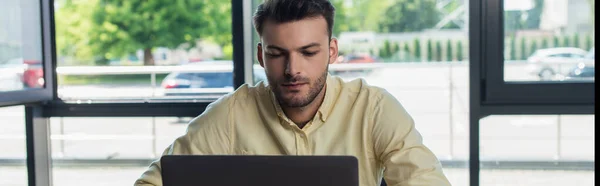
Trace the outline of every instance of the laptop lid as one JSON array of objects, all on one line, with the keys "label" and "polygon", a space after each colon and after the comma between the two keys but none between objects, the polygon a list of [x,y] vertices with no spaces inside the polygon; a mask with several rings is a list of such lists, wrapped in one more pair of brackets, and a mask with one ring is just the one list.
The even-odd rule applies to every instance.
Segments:
[{"label": "laptop lid", "polygon": [[219,186],[252,186],[256,185],[265,186],[279,186],[283,185],[290,186],[358,186],[358,160],[352,156],[218,156],[214,155],[206,156],[180,155],[168,155],[161,158],[161,173],[164,186],[196,186],[200,185]]}]

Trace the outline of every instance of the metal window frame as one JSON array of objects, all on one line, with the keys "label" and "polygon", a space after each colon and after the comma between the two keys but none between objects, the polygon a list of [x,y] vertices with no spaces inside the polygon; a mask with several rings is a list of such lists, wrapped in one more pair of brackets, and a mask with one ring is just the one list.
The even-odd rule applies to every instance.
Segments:
[{"label": "metal window frame", "polygon": [[[506,82],[504,79],[504,20],[504,9],[503,4],[504,0],[489,0],[483,2],[482,8],[484,12],[482,16],[484,24],[480,25],[486,33],[482,42],[483,55],[485,54],[482,59],[485,63],[483,66],[484,74],[484,82],[485,94],[482,94],[483,98],[483,104],[490,105],[521,105],[545,107],[546,114],[572,112],[571,109],[579,110],[588,113],[594,113],[590,109],[594,104],[595,97],[594,82],[571,82],[567,83],[561,82]],[[520,109],[526,112],[540,112],[535,110]],[[525,108],[535,108],[533,107],[522,107]]]},{"label": "metal window frame", "polygon": [[[192,117],[197,116],[202,113],[213,100],[189,101],[174,100],[171,102],[163,100],[159,102],[150,102],[142,99],[109,103],[94,103],[90,104],[84,103],[75,103],[62,101],[57,94],[56,81],[57,77],[56,70],[56,60],[51,60],[53,65],[47,69],[51,69],[52,73],[47,73],[49,79],[53,80],[52,87],[53,99],[42,104],[44,117],[124,117],[128,116],[137,117],[151,116],[156,117],[171,117],[175,116],[182,117]],[[243,1],[231,0],[233,56],[233,78],[234,90],[248,82],[252,82],[252,62],[247,53],[252,50],[248,46],[249,42],[243,40],[247,35],[251,35],[246,28],[250,23],[245,15],[249,14],[248,9],[243,7],[251,5]],[[48,36],[54,41],[55,35],[53,34]],[[54,27],[53,18],[51,24],[52,32]],[[55,45],[50,45],[53,52]],[[44,0],[48,2],[53,0]],[[18,97],[23,95],[14,95]],[[49,54],[56,54],[52,52]]]},{"label": "metal window frame", "polygon": [[51,100],[55,98],[56,88],[56,79],[54,75],[55,47],[54,33],[53,12],[52,0],[39,0],[40,6],[40,18],[42,46],[41,45],[42,56],[42,60],[45,84],[43,88],[39,88],[20,90],[4,92],[0,92],[0,107],[27,104],[33,104]]},{"label": "metal window frame", "polygon": [[503,0],[469,0],[469,26],[470,84],[469,151],[469,166],[470,186],[480,186],[480,123],[481,119],[491,115],[521,115],[525,114],[538,115],[577,114],[595,114],[594,91],[595,83],[584,82],[576,83],[541,82],[504,82],[504,60],[503,56],[504,44]]}]

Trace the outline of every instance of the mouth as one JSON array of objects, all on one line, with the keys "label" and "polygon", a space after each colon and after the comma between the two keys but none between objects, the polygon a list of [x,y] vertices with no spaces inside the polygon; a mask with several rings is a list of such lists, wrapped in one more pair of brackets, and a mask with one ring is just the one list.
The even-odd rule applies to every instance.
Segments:
[{"label": "mouth", "polygon": [[284,87],[288,89],[297,89],[304,85],[308,84],[306,83],[285,83],[281,85],[283,86],[281,87]]}]

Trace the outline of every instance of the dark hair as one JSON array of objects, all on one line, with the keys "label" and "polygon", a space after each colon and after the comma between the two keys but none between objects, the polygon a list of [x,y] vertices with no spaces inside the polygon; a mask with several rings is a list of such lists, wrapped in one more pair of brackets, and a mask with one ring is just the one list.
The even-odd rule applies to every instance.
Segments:
[{"label": "dark hair", "polygon": [[329,37],[331,40],[334,21],[335,9],[333,5],[327,0],[266,0],[258,6],[253,18],[256,31],[261,37],[264,23],[267,19],[276,23],[283,23],[300,20],[307,18],[311,18],[323,16],[327,23]]}]

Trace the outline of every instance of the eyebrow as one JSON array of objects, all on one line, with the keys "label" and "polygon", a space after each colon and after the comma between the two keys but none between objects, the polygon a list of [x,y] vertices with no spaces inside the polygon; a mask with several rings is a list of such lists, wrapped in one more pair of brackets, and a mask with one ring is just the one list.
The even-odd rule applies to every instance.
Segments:
[{"label": "eyebrow", "polygon": [[[307,45],[300,47],[299,50],[304,50],[312,47],[321,46],[321,44],[319,43],[314,42],[312,43],[311,43]],[[281,47],[274,45],[267,45],[266,49],[273,49],[281,51],[289,51]]]}]

